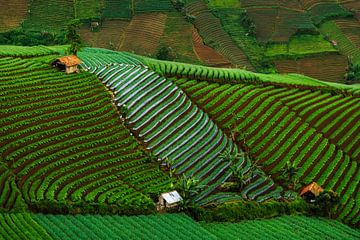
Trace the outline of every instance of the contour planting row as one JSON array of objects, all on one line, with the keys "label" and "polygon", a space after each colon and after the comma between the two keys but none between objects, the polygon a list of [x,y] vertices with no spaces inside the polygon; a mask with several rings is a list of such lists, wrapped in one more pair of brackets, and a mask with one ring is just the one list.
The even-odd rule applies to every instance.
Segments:
[{"label": "contour planting row", "polygon": [[[223,161],[220,154],[226,149],[235,153],[239,150],[217,127],[207,116],[187,99],[186,95],[171,82],[144,67],[119,64],[94,67],[91,71],[98,75],[102,82],[115,93],[115,102],[122,111],[126,111],[125,117],[129,126],[149,149],[162,159],[168,158],[175,163],[171,166],[176,169],[177,174],[185,174],[200,179],[200,183],[209,186],[199,195],[198,201],[210,194],[231,175],[228,169],[229,163]],[[259,172],[253,175],[244,191],[243,195],[253,199],[264,200],[271,197],[278,198],[281,190],[275,187],[272,181]],[[249,168],[249,161],[239,161],[245,173]],[[262,187],[256,190],[256,186]]]},{"label": "contour planting row", "polygon": [[119,49],[123,51],[134,52],[138,54],[145,55],[155,55],[157,49],[159,45],[160,39],[163,34],[165,26],[167,15],[163,13],[145,13],[143,14],[139,14],[133,17],[131,21],[125,30],[123,35],[123,39],[119,47]]},{"label": "contour planting row", "polygon": [[94,76],[87,74],[66,75],[48,68],[34,70],[30,79],[15,73],[11,79],[2,79],[0,83],[1,93],[3,100],[0,104],[1,109],[0,122],[2,131],[0,153],[3,160],[13,171],[19,180],[18,185],[27,203],[40,206],[39,202],[65,202],[70,200],[76,203],[80,202],[114,204],[126,207],[143,205],[145,209],[152,208],[153,204],[148,194],[153,193],[157,194],[167,188],[170,181],[160,170],[156,163],[151,163],[148,157],[140,148],[139,144],[119,119],[115,109],[111,103],[110,96]]},{"label": "contour planting row", "polygon": [[[359,103],[358,98],[335,96],[331,98],[329,94],[324,94],[319,100],[328,98],[330,102],[317,105],[312,99],[322,94],[320,92],[302,91],[297,89],[275,88],[271,86],[265,87],[258,87],[254,85],[222,85],[180,79],[175,81],[184,90],[191,99],[204,109],[216,123],[224,129],[228,129],[230,134],[234,134],[237,141],[248,146],[253,156],[260,161],[266,172],[279,176],[280,172],[285,165],[287,161],[294,162],[300,169],[298,173],[301,179],[308,183],[316,181],[324,187],[338,192],[342,199],[342,203],[346,205],[349,199],[356,199],[360,187],[356,185],[360,176],[358,170],[358,160],[352,159],[346,150],[347,146],[343,149],[337,142],[326,135],[337,134],[336,130],[341,129],[342,134],[352,133],[352,140],[347,143],[352,147],[355,143],[354,152],[358,151],[359,125],[355,120],[359,110],[354,110]],[[305,101],[309,101],[308,107],[319,108],[313,114],[317,117],[317,121],[311,122],[311,112],[306,110],[301,114],[298,110],[305,105]],[[325,120],[335,118],[334,122],[338,124],[339,128],[333,127],[333,122]],[[346,125],[340,126],[340,123],[346,121],[353,126]],[[358,216],[359,212],[355,206],[353,213]],[[354,120],[349,122],[348,118]]]},{"label": "contour planting row", "polygon": [[100,66],[92,69],[107,87],[115,93],[115,103],[121,109],[125,104],[127,112],[124,116],[128,124],[149,150],[162,159],[168,158],[173,161],[172,168],[176,169],[177,174],[184,174],[198,178],[202,184],[209,186],[199,197],[199,200],[210,194],[229,177],[228,163],[221,160],[220,153],[226,149],[233,152],[238,152],[237,147],[211,122],[207,116],[187,99],[184,93],[173,84],[145,67],[119,64],[112,65]]},{"label": "contour planting row", "polygon": [[280,99],[289,107],[298,114],[301,118],[318,131],[324,134],[325,137],[330,139],[334,144],[353,159],[356,161],[360,160],[359,152],[360,136],[360,124],[357,120],[360,114],[360,99],[357,97],[338,95],[334,95],[323,93],[319,91],[312,94],[305,94],[296,98],[298,99],[290,98]]},{"label": "contour planting row", "polygon": [[350,57],[353,62],[357,64],[360,64],[360,50],[344,33],[336,24],[334,21],[328,21],[320,26],[320,30],[322,34],[327,35],[333,40],[337,41],[337,46],[340,52],[346,56]]},{"label": "contour planting row", "polygon": [[22,210],[26,207],[21,195],[21,194],[16,184],[14,175],[13,174],[10,169],[7,168],[4,164],[0,162],[0,211]]},{"label": "contour planting row", "polygon": [[213,223],[207,224],[203,223],[202,226],[208,231],[221,239],[236,239],[240,236],[244,239],[309,239],[356,239],[360,237],[360,232],[356,229],[351,228],[334,220],[320,219],[301,216],[285,216],[276,218],[264,220],[257,220],[243,221],[239,223],[230,224],[228,223]]},{"label": "contour planting row", "polygon": [[199,1],[194,1],[186,5],[186,13],[194,16],[194,25],[203,39],[206,45],[208,45],[216,50],[223,56],[227,58],[231,63],[240,67],[245,67],[250,70],[254,70],[252,66],[243,52],[234,42],[231,38],[224,30],[219,19],[212,14],[211,11],[203,0]]}]

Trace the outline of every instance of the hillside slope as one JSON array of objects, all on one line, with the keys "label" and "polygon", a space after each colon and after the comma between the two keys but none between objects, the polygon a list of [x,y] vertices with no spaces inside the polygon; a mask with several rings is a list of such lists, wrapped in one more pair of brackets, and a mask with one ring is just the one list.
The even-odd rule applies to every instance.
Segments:
[{"label": "hillside slope", "polygon": [[[151,197],[169,188],[171,180],[161,172],[157,163],[150,160],[148,153],[144,152],[138,142],[120,120],[117,113],[110,100],[110,95],[93,75],[86,73],[74,75],[66,75],[53,69],[39,59],[0,58],[0,85],[2,101],[0,114],[1,144],[0,151],[1,161],[12,173],[15,177],[15,183],[26,203],[32,208],[48,211],[74,211],[74,206],[81,207],[91,204],[96,209],[102,206],[106,208],[112,206],[115,211],[151,211],[155,208]],[[8,186],[14,186],[14,180],[10,178],[0,178],[8,182],[0,185],[3,191]],[[1,204],[10,211],[9,204]]]}]

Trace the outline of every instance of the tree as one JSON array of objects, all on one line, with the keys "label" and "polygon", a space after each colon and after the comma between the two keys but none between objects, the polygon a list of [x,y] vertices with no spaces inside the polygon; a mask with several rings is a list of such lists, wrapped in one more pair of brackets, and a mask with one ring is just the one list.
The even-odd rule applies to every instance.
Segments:
[{"label": "tree", "polygon": [[323,191],[320,195],[315,198],[315,204],[321,212],[319,213],[324,216],[328,216],[330,219],[332,214],[333,213],[337,206],[340,202],[340,198],[338,194],[336,192],[329,190],[331,191]]},{"label": "tree", "polygon": [[197,205],[195,201],[194,196],[198,194],[205,186],[201,185],[199,185],[199,181],[197,178],[193,177],[187,177],[184,173],[177,184],[177,189],[183,199],[180,206],[183,210],[192,212],[193,210],[197,208]]},{"label": "tree", "polygon": [[299,183],[297,176],[297,173],[299,169],[294,162],[287,161],[285,166],[282,168],[281,173],[281,177],[285,180],[289,187],[295,189]]},{"label": "tree", "polygon": [[345,73],[345,78],[348,83],[353,83],[359,81],[360,81],[360,64],[357,64],[353,62],[352,58],[348,58],[348,67],[346,75]]},{"label": "tree", "polygon": [[81,37],[80,36],[77,32],[77,30],[79,27],[81,23],[80,20],[76,19],[74,19],[68,23],[67,28],[66,38],[67,40],[70,44],[70,46],[68,50],[70,54],[78,55],[77,54],[77,52],[81,49],[82,45]]},{"label": "tree", "polygon": [[164,161],[168,170],[169,170],[169,176],[172,177],[173,177],[176,171],[176,168],[172,168],[172,167],[174,164],[174,160],[170,160],[170,159],[166,157]]},{"label": "tree", "polygon": [[126,104],[123,104],[120,108],[120,112],[123,118],[126,119],[127,116],[129,112],[129,110]]}]

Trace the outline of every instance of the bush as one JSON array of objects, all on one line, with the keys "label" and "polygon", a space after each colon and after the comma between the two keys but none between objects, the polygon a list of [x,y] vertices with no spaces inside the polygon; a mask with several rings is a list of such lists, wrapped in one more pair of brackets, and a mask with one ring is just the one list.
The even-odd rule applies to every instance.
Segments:
[{"label": "bush", "polygon": [[78,202],[68,202],[46,201],[44,200],[30,203],[30,209],[35,212],[39,212],[53,214],[90,214],[113,215],[115,214],[120,215],[142,215],[151,214],[156,212],[155,206],[152,202],[148,201],[141,204],[134,204],[130,203],[126,205],[112,205],[101,203],[89,203],[80,201]]},{"label": "bush", "polygon": [[237,222],[243,220],[250,220],[255,219],[270,218],[282,215],[305,214],[309,212],[308,205],[301,199],[297,199],[294,201],[286,201],[282,202],[274,201],[269,201],[262,203],[255,202],[249,201],[243,201],[228,203],[216,206],[208,206],[203,209],[200,213],[199,219],[209,222]]},{"label": "bush", "polygon": [[0,33],[0,44],[3,45],[18,45],[25,46],[48,45],[61,45],[66,44],[68,43],[66,39],[65,38],[65,34],[64,33],[58,34],[60,33],[54,33],[45,31],[39,32],[31,31],[27,31],[23,29],[19,29],[15,30],[3,33]]}]

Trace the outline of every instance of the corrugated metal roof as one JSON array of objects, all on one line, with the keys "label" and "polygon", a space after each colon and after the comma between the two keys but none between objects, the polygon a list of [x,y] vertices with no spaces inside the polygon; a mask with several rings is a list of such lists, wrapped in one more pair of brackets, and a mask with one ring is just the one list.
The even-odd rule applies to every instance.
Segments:
[{"label": "corrugated metal roof", "polygon": [[171,204],[179,202],[183,200],[179,193],[176,191],[172,191],[167,193],[162,193],[161,195],[165,200],[168,204]]}]

